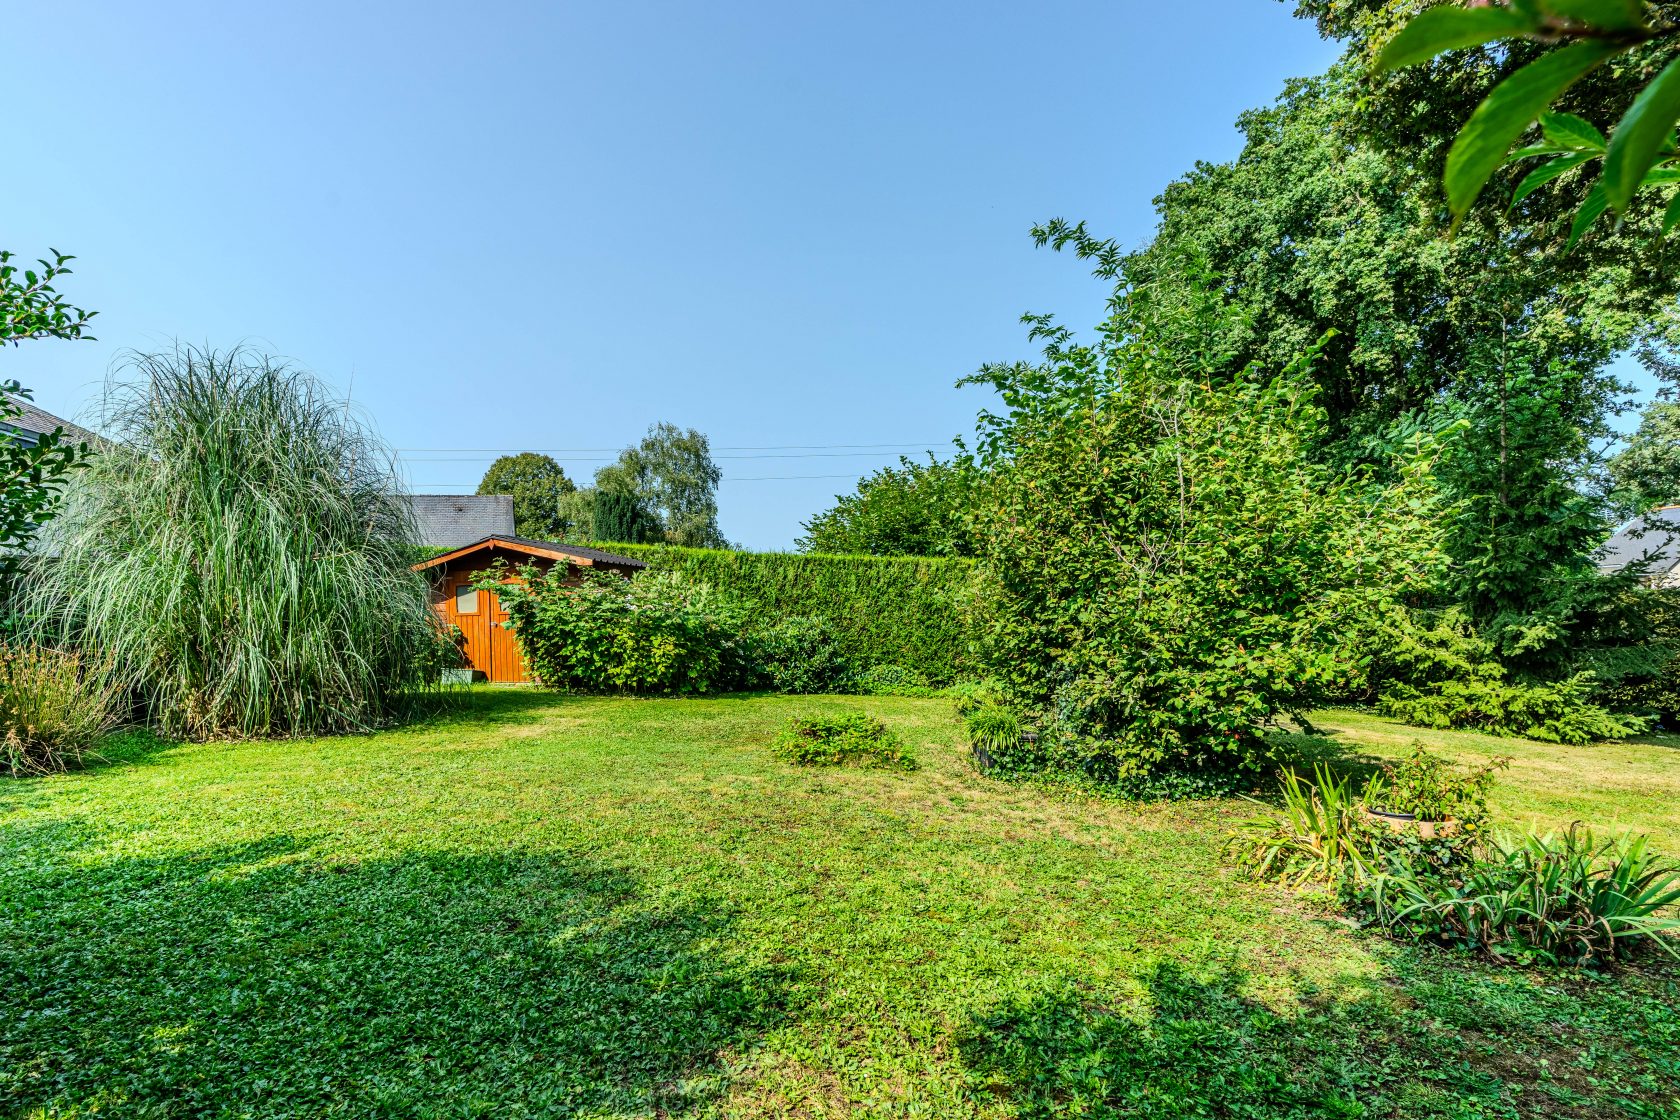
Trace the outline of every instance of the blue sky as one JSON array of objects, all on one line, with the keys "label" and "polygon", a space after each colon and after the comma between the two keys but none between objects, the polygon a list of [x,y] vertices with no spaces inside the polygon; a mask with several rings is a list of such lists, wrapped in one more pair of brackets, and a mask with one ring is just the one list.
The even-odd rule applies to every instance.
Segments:
[{"label": "blue sky", "polygon": [[250,342],[291,358],[354,397],[397,449],[416,491],[470,492],[496,449],[551,449],[580,480],[659,419],[709,434],[726,477],[719,497],[725,534],[751,548],[789,547],[803,520],[901,450],[941,449],[970,427],[982,397],[952,384],[984,362],[1028,356],[1019,313],[1050,310],[1077,327],[1095,322],[1106,290],[1075,260],[1031,247],[1033,222],[1065,215],[1132,244],[1149,236],[1154,195],[1198,159],[1225,160],[1238,152],[1237,112],[1272,100],[1286,77],[1322,71],[1337,51],[1280,2],[955,4],[387,3],[53,3],[10,9],[3,53],[11,99],[30,142],[10,145],[0,244],[31,256],[53,245],[80,257],[66,290],[99,313],[96,343],[37,343],[4,353],[0,373],[31,385],[44,408],[74,417],[92,404],[123,349]]}]

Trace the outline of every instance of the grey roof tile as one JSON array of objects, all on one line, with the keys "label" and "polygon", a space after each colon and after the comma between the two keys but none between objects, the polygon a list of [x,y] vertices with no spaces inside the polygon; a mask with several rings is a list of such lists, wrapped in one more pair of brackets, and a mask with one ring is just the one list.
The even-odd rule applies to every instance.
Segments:
[{"label": "grey roof tile", "polygon": [[514,528],[513,498],[509,495],[447,495],[417,494],[408,496],[419,533],[421,545],[432,548],[455,549],[491,536],[512,536]]}]

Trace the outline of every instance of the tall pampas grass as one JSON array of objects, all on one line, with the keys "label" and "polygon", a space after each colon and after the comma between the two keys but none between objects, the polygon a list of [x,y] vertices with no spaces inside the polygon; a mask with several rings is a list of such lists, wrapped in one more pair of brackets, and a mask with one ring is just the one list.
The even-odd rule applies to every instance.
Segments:
[{"label": "tall pampas grass", "polygon": [[438,638],[423,578],[410,570],[418,545],[391,454],[352,410],[311,375],[249,350],[216,351],[179,347],[170,352],[133,355],[107,392],[99,424],[106,441],[73,481],[46,543],[54,558],[38,565],[25,593],[25,612],[46,640],[92,650],[163,733],[188,738],[290,736],[358,730],[389,722],[422,681]]}]

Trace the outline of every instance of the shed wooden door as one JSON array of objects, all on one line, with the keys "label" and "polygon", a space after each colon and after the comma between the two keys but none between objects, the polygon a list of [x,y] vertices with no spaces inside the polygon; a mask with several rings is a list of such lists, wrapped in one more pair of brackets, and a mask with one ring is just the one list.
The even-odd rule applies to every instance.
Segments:
[{"label": "shed wooden door", "polygon": [[472,588],[478,573],[460,573],[449,576],[446,586],[446,616],[461,629],[464,639],[463,651],[470,667],[483,672],[492,680],[496,679],[491,671],[493,642],[491,616],[486,599],[491,597],[488,593]]},{"label": "shed wooden door", "polygon": [[500,682],[525,682],[528,678],[526,668],[513,633],[503,625],[509,617],[494,593],[486,593],[489,601],[489,614],[491,621],[489,641],[490,666],[487,672],[490,680]]}]

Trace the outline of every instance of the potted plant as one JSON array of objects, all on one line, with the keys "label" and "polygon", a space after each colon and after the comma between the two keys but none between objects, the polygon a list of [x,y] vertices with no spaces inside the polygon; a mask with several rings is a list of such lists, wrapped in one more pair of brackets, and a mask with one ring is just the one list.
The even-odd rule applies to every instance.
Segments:
[{"label": "potted plant", "polygon": [[1423,840],[1451,837],[1466,829],[1475,831],[1486,819],[1486,795],[1495,771],[1509,765],[1509,758],[1496,758],[1479,767],[1459,769],[1445,759],[1427,752],[1420,744],[1414,743],[1412,752],[1398,763],[1385,764],[1382,773],[1372,778],[1363,796],[1368,817],[1398,832],[1414,826]]}]

